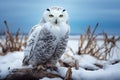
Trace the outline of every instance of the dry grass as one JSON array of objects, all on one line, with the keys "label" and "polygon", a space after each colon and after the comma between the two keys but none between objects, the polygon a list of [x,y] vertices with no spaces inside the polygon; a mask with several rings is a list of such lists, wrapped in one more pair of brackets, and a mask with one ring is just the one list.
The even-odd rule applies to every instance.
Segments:
[{"label": "dry grass", "polygon": [[5,27],[5,40],[1,40],[4,42],[0,42],[0,46],[2,50],[2,52],[0,52],[0,55],[4,55],[8,53],[9,52],[18,51],[22,50],[23,45],[25,47],[26,47],[26,43],[27,37],[23,34],[25,33],[22,33],[22,37],[20,39],[19,35],[20,29],[17,30],[15,34],[16,35],[13,35],[11,34],[8,26],[7,21],[4,21]]},{"label": "dry grass", "polygon": [[[78,55],[89,54],[97,58],[98,59],[106,60],[109,59],[110,55],[113,55],[114,53],[115,52],[111,52],[113,48],[117,47],[118,48],[116,45],[117,41],[120,41],[120,37],[116,38],[117,37],[113,36],[110,38],[109,38],[107,33],[103,32],[102,34],[104,43],[103,42],[102,46],[100,46],[96,43],[98,42],[97,37],[98,35],[95,36],[95,32],[98,27],[98,23],[97,23],[93,31],[91,33],[91,29],[90,25],[87,29],[86,33],[85,34],[81,34],[80,37],[79,45],[78,50],[78,54],[77,52]],[[85,42],[86,44],[84,47]]]}]

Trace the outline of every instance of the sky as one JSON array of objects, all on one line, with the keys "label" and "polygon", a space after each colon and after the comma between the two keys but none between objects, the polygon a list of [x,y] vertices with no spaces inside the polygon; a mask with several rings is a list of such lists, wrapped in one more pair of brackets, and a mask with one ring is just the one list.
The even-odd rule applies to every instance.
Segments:
[{"label": "sky", "polygon": [[7,20],[8,24],[9,27],[11,32],[16,32],[19,27],[21,31],[21,32],[28,33],[32,26],[33,26],[39,23],[43,13],[45,9],[51,6],[60,6],[64,7],[67,11],[69,15],[69,22],[71,29],[70,34],[79,34],[84,33],[89,25],[91,25],[92,29],[93,29],[98,21],[99,25],[99,26],[96,32],[97,33],[104,31],[111,35],[120,35],[120,0],[33,0],[0,0],[0,30],[4,30],[4,25],[3,21],[6,20]]}]

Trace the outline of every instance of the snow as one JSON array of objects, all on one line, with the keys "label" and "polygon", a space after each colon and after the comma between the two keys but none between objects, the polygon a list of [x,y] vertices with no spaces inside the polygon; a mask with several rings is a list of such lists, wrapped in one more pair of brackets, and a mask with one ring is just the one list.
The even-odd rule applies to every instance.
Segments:
[{"label": "snow", "polygon": [[[107,66],[103,69],[101,69],[93,71],[87,71],[80,67],[79,70],[77,70],[73,68],[72,69],[72,76],[73,80],[116,80],[120,79],[120,75],[119,77],[120,71],[120,63],[113,65],[109,65]],[[65,76],[67,69],[68,68],[60,67],[59,66],[59,71],[62,76]]]},{"label": "snow", "polygon": [[41,80],[63,80],[60,78],[48,78],[46,77],[42,79],[38,79]]},{"label": "snow", "polygon": [[[67,49],[63,56],[62,55],[61,60],[67,63],[71,63],[72,66],[75,62],[75,60],[77,60],[79,65],[78,64],[79,68],[77,71],[73,66],[72,71],[72,79],[75,80],[120,80],[120,75],[119,77],[120,71],[120,63],[119,63],[112,65],[111,62],[120,58],[116,57],[113,58],[109,61],[104,61],[96,59],[96,58],[86,54],[87,55],[78,55],[74,54],[76,53],[78,49],[78,45],[79,43],[77,39],[76,40],[76,36],[74,40],[72,36],[72,39],[69,40]],[[4,56],[0,56],[0,79],[2,79],[6,77],[9,72],[10,71],[15,68],[22,68],[22,62],[24,54],[24,52],[22,51],[20,52],[10,52],[6,55]],[[58,66],[58,71],[61,76],[65,77],[66,73],[68,69],[69,68],[63,67],[61,67],[58,63],[57,68]],[[50,78],[45,77],[42,79],[39,80],[62,80],[59,78]],[[103,66],[103,68],[101,68],[95,65],[96,64],[104,65]],[[115,54],[120,53],[118,49],[116,49],[117,53]],[[84,68],[88,68],[93,70],[87,70]],[[101,41],[97,44],[101,44],[102,43]],[[72,48],[72,51],[69,49]]]},{"label": "snow", "polygon": [[6,77],[6,76],[9,72],[10,71],[15,68],[21,68],[22,66],[21,67],[23,58],[23,52],[16,52],[12,53],[8,53],[8,54],[4,56],[0,56],[0,78],[2,78]]},{"label": "snow", "polygon": [[79,66],[83,68],[86,68],[95,69],[95,70],[99,68],[94,65],[94,63],[98,62],[96,61],[98,60],[93,57],[89,55],[85,55],[79,56],[76,55],[75,57],[77,60],[78,62],[79,60]]}]

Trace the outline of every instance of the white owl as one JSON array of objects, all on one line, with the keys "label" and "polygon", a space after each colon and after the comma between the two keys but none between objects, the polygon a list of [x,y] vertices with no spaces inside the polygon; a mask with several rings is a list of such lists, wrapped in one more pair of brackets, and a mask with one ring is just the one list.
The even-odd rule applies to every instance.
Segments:
[{"label": "white owl", "polygon": [[42,19],[40,23],[41,24],[38,24],[31,29],[27,43],[27,46],[26,47],[23,61],[23,65],[31,65],[35,66],[42,65],[51,64],[55,65],[64,52],[66,48],[68,40],[70,27],[68,23],[68,15],[67,11],[63,8],[61,7],[55,6],[53,7],[47,8],[44,12]]}]

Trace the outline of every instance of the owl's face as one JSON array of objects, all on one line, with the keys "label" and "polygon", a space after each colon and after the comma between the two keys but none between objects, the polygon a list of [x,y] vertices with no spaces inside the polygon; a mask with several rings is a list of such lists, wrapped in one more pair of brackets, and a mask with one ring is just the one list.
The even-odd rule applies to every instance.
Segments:
[{"label": "owl's face", "polygon": [[44,13],[43,16],[45,22],[49,22],[56,25],[62,23],[63,22],[68,23],[68,16],[67,12],[64,8],[60,7],[49,7],[51,8],[47,8]]}]

